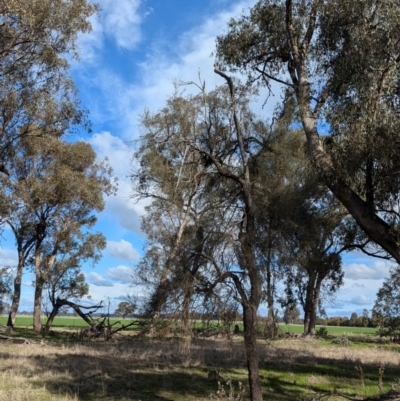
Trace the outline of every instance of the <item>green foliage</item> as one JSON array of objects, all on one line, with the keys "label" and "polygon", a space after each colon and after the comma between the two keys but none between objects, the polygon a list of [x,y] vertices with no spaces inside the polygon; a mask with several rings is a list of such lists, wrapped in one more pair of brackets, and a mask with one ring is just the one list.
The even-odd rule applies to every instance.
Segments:
[{"label": "green foliage", "polygon": [[323,327],[319,327],[316,331],[316,335],[318,336],[322,336],[323,337],[328,335],[328,331],[326,327],[322,326]]},{"label": "green foliage", "polygon": [[333,344],[337,344],[343,346],[343,347],[347,347],[351,345],[352,344],[349,340],[348,336],[344,334],[343,335],[337,336],[332,342]]},{"label": "green foliage", "polygon": [[400,154],[398,106],[399,100],[398,63],[399,44],[395,39],[400,21],[400,8],[397,1],[384,2],[377,0],[355,2],[346,0],[322,1],[260,0],[248,13],[230,21],[227,32],[217,38],[217,58],[220,68],[229,68],[247,73],[250,81],[271,87],[272,83],[281,84],[284,100],[277,110],[276,117],[289,123],[294,120],[302,124],[307,140],[309,154],[315,168],[321,175],[332,192],[346,207],[363,231],[354,230],[352,236],[353,241],[370,253],[375,252],[373,240],[400,263],[400,245],[398,205]]},{"label": "green foliage", "polygon": [[77,124],[86,124],[86,113],[80,109],[74,85],[68,74],[69,65],[66,58],[77,57],[77,41],[78,35],[91,29],[88,18],[99,8],[85,0],[68,0],[64,1],[50,0],[16,0],[10,1],[0,0],[1,15],[0,36],[0,81],[2,90],[0,97],[0,122],[2,129],[0,133],[0,172],[7,172],[7,162],[13,158],[13,150],[19,138],[29,136],[60,136]]},{"label": "green foliage", "polygon": [[383,283],[377,294],[377,298],[373,310],[374,319],[381,335],[387,335],[392,337],[396,341],[400,341],[400,267],[398,266],[390,270],[390,275]]},{"label": "green foliage", "polygon": [[134,303],[126,301],[124,301],[119,303],[117,308],[114,313],[115,313],[116,316],[120,316],[124,319],[127,317],[132,317],[137,307],[136,306]]},{"label": "green foliage", "polygon": [[295,305],[291,304],[286,307],[284,311],[283,320],[286,324],[298,324],[299,322],[300,316],[300,312],[299,308]]},{"label": "green foliage", "polygon": [[[13,159],[9,164],[9,175],[0,177],[2,188],[8,199],[9,213],[7,220],[13,231],[20,249],[18,268],[21,272],[28,260],[35,270],[35,308],[38,325],[43,287],[46,283],[50,301],[54,307],[56,298],[63,295],[76,296],[84,294],[87,290],[87,285],[77,282],[80,272],[80,264],[84,261],[96,262],[101,256],[100,252],[105,246],[105,239],[102,234],[89,232],[97,220],[94,212],[100,212],[104,207],[103,194],[111,194],[114,189],[114,184],[110,177],[112,171],[106,161],[96,161],[96,154],[89,144],[81,142],[71,143],[65,142],[58,138],[30,137],[20,140]],[[15,298],[13,303],[18,302]]]}]

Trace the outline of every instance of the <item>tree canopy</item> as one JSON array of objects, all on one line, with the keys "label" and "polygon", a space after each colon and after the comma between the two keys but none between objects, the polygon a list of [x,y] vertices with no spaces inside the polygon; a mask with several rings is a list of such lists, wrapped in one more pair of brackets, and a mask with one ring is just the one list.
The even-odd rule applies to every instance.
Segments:
[{"label": "tree canopy", "polygon": [[325,1],[261,0],[248,13],[230,21],[226,34],[217,37],[217,62],[220,67],[247,72],[250,81],[271,87],[272,81],[282,85],[285,98],[278,111],[277,118],[289,113],[295,113],[296,119],[302,126],[307,140],[309,156],[315,168],[321,175],[332,192],[348,210],[368,237],[389,256],[400,262],[399,209],[399,168],[400,152],[398,107],[399,101],[399,43],[396,39],[400,20],[400,9],[398,1],[385,1],[373,0],[358,2],[346,0]]},{"label": "tree canopy", "polygon": [[12,157],[15,143],[23,136],[60,136],[77,125],[86,124],[86,113],[80,107],[76,89],[68,73],[69,64],[67,60],[78,56],[77,41],[78,35],[91,29],[88,18],[97,10],[97,6],[84,0],[45,0],[41,1],[31,0],[17,0],[7,1],[1,0],[0,5],[0,78],[1,89],[0,98],[0,169],[3,173],[8,171],[7,162]]}]

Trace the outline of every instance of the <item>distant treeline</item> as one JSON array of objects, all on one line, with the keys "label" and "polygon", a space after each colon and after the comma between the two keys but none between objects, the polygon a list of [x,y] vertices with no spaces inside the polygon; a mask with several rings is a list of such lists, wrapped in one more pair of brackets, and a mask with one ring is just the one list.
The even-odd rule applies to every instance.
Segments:
[{"label": "distant treeline", "polygon": [[377,326],[371,318],[366,318],[362,316],[354,318],[343,317],[337,316],[333,316],[335,317],[325,318],[317,317],[317,325],[330,326],[356,327],[375,327]]}]

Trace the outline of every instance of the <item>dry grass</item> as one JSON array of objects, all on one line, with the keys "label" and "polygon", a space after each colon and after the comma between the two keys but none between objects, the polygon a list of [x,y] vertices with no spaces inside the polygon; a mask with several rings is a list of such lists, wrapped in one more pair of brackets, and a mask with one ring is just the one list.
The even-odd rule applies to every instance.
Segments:
[{"label": "dry grass", "polygon": [[[112,401],[116,400],[155,401],[201,401],[210,400],[210,393],[218,391],[217,380],[208,379],[208,371],[216,369],[225,380],[246,381],[246,367],[241,337],[232,342],[222,339],[199,339],[191,341],[184,339],[170,339],[163,341],[133,339],[129,341],[110,343],[55,344],[37,345],[0,343],[0,401],[92,401],[97,400]],[[399,375],[399,355],[397,350],[385,350],[375,346],[361,348],[326,345],[314,340],[297,339],[276,341],[269,343],[261,342],[259,348],[261,375],[264,391],[268,400],[299,400],[315,394],[322,394],[336,389],[350,396],[361,398],[379,394],[378,381],[379,366],[385,366],[382,388],[386,393]],[[363,385],[356,367],[362,366],[364,378]]]}]

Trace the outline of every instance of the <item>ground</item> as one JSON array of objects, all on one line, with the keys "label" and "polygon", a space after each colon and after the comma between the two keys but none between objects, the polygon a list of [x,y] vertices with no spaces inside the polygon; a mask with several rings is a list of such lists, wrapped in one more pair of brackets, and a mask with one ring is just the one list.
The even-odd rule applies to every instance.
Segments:
[{"label": "ground", "polygon": [[[34,344],[15,344],[5,340],[0,343],[0,400],[27,401],[92,401],[96,400],[113,401],[202,401],[214,399],[238,399],[239,381],[246,387],[246,366],[241,335],[229,338],[222,336],[192,339],[170,336],[163,339],[135,338],[129,335],[110,342],[77,342],[71,337],[56,333],[56,335]],[[260,362],[260,374],[265,400],[356,400],[379,399],[396,400],[393,390],[399,387],[399,346],[372,336],[347,335],[322,339],[295,337],[271,341],[260,340],[259,348]],[[20,337],[32,338],[32,333],[25,329],[15,333]],[[218,381],[225,386],[225,397],[218,393]],[[231,389],[223,383],[231,379]],[[247,387],[243,399],[247,399]]]}]

